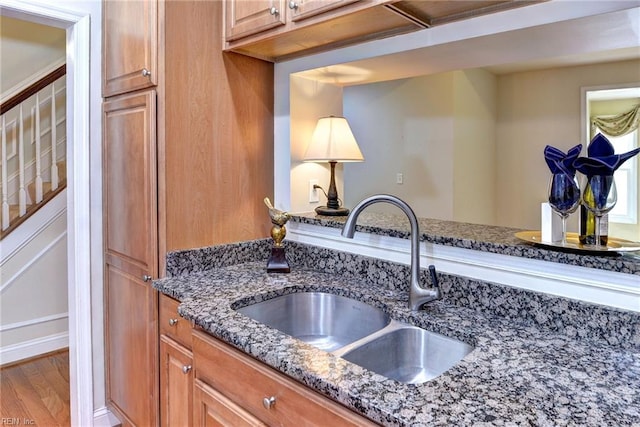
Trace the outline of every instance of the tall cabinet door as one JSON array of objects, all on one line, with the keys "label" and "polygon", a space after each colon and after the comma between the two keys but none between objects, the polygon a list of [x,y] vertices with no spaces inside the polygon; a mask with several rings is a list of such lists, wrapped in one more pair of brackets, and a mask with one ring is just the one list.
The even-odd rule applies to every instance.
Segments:
[{"label": "tall cabinet door", "polygon": [[107,97],[157,85],[158,57],[157,52],[158,0],[138,0],[134,1],[112,0],[103,0],[103,96]]},{"label": "tall cabinet door", "polygon": [[155,89],[111,98],[103,104],[103,207],[105,264],[105,316],[107,400],[110,407],[120,418],[124,425],[155,426],[158,422],[158,330],[157,319],[158,295],[151,285],[151,279],[158,276],[157,224],[156,121],[156,94]]}]

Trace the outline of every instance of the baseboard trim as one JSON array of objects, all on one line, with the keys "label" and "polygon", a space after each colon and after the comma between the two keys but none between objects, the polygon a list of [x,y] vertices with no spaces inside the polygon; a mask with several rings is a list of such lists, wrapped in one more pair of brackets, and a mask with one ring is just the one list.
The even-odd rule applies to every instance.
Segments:
[{"label": "baseboard trim", "polygon": [[64,332],[7,346],[0,347],[0,366],[11,363],[30,358],[58,350],[69,347],[69,332]]},{"label": "baseboard trim", "polygon": [[114,427],[122,424],[120,421],[107,407],[103,406],[104,407],[99,408],[94,411],[94,418],[93,427]]}]

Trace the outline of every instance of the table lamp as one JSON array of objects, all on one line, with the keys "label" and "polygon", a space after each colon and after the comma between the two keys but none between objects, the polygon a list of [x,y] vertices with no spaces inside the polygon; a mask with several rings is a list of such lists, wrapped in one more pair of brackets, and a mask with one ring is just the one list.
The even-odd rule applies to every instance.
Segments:
[{"label": "table lamp", "polygon": [[327,195],[327,206],[319,206],[315,210],[318,215],[338,216],[347,216],[350,210],[340,206],[335,181],[335,167],[338,162],[360,162],[364,159],[347,121],[344,117],[329,116],[320,118],[313,133],[311,141],[304,156],[303,160],[307,162],[329,162],[331,168],[330,183]]}]

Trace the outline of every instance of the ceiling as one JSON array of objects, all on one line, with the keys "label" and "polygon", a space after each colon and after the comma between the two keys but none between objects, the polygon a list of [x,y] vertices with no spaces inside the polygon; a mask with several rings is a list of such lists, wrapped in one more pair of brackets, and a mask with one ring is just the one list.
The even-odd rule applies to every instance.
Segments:
[{"label": "ceiling", "polygon": [[[636,59],[640,59],[640,7],[625,10],[494,34],[366,59],[345,64],[340,64],[304,71],[297,74],[303,77],[344,86],[390,80],[470,68],[484,68],[495,74],[505,74],[524,71]],[[426,38],[430,29],[424,29]],[[640,67],[638,78],[640,82]]]}]

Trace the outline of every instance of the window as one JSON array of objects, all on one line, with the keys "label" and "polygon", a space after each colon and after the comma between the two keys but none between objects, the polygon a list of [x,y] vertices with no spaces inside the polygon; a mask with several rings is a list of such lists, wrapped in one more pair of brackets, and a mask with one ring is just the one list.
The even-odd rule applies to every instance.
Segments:
[{"label": "window", "polygon": [[[619,167],[614,175],[617,189],[618,199],[616,205],[609,214],[609,221],[619,223],[636,224],[638,221],[637,215],[638,209],[638,165],[637,156],[634,156]],[[632,150],[638,147],[638,129],[626,135],[617,137],[607,137],[614,147],[616,153],[624,153]]]},{"label": "window", "polygon": [[[619,154],[628,152],[640,146],[640,129],[633,127],[637,125],[636,116],[640,102],[640,82],[582,88],[582,99],[583,127],[582,140],[588,142],[599,132],[604,134],[614,147],[615,153]],[[638,156],[634,156],[619,166],[615,173],[615,179],[618,196],[616,206],[608,213],[610,229],[616,237],[627,239],[633,241],[640,241],[640,178],[639,161]],[[629,132],[628,134],[616,137],[612,134],[619,134]]]}]

